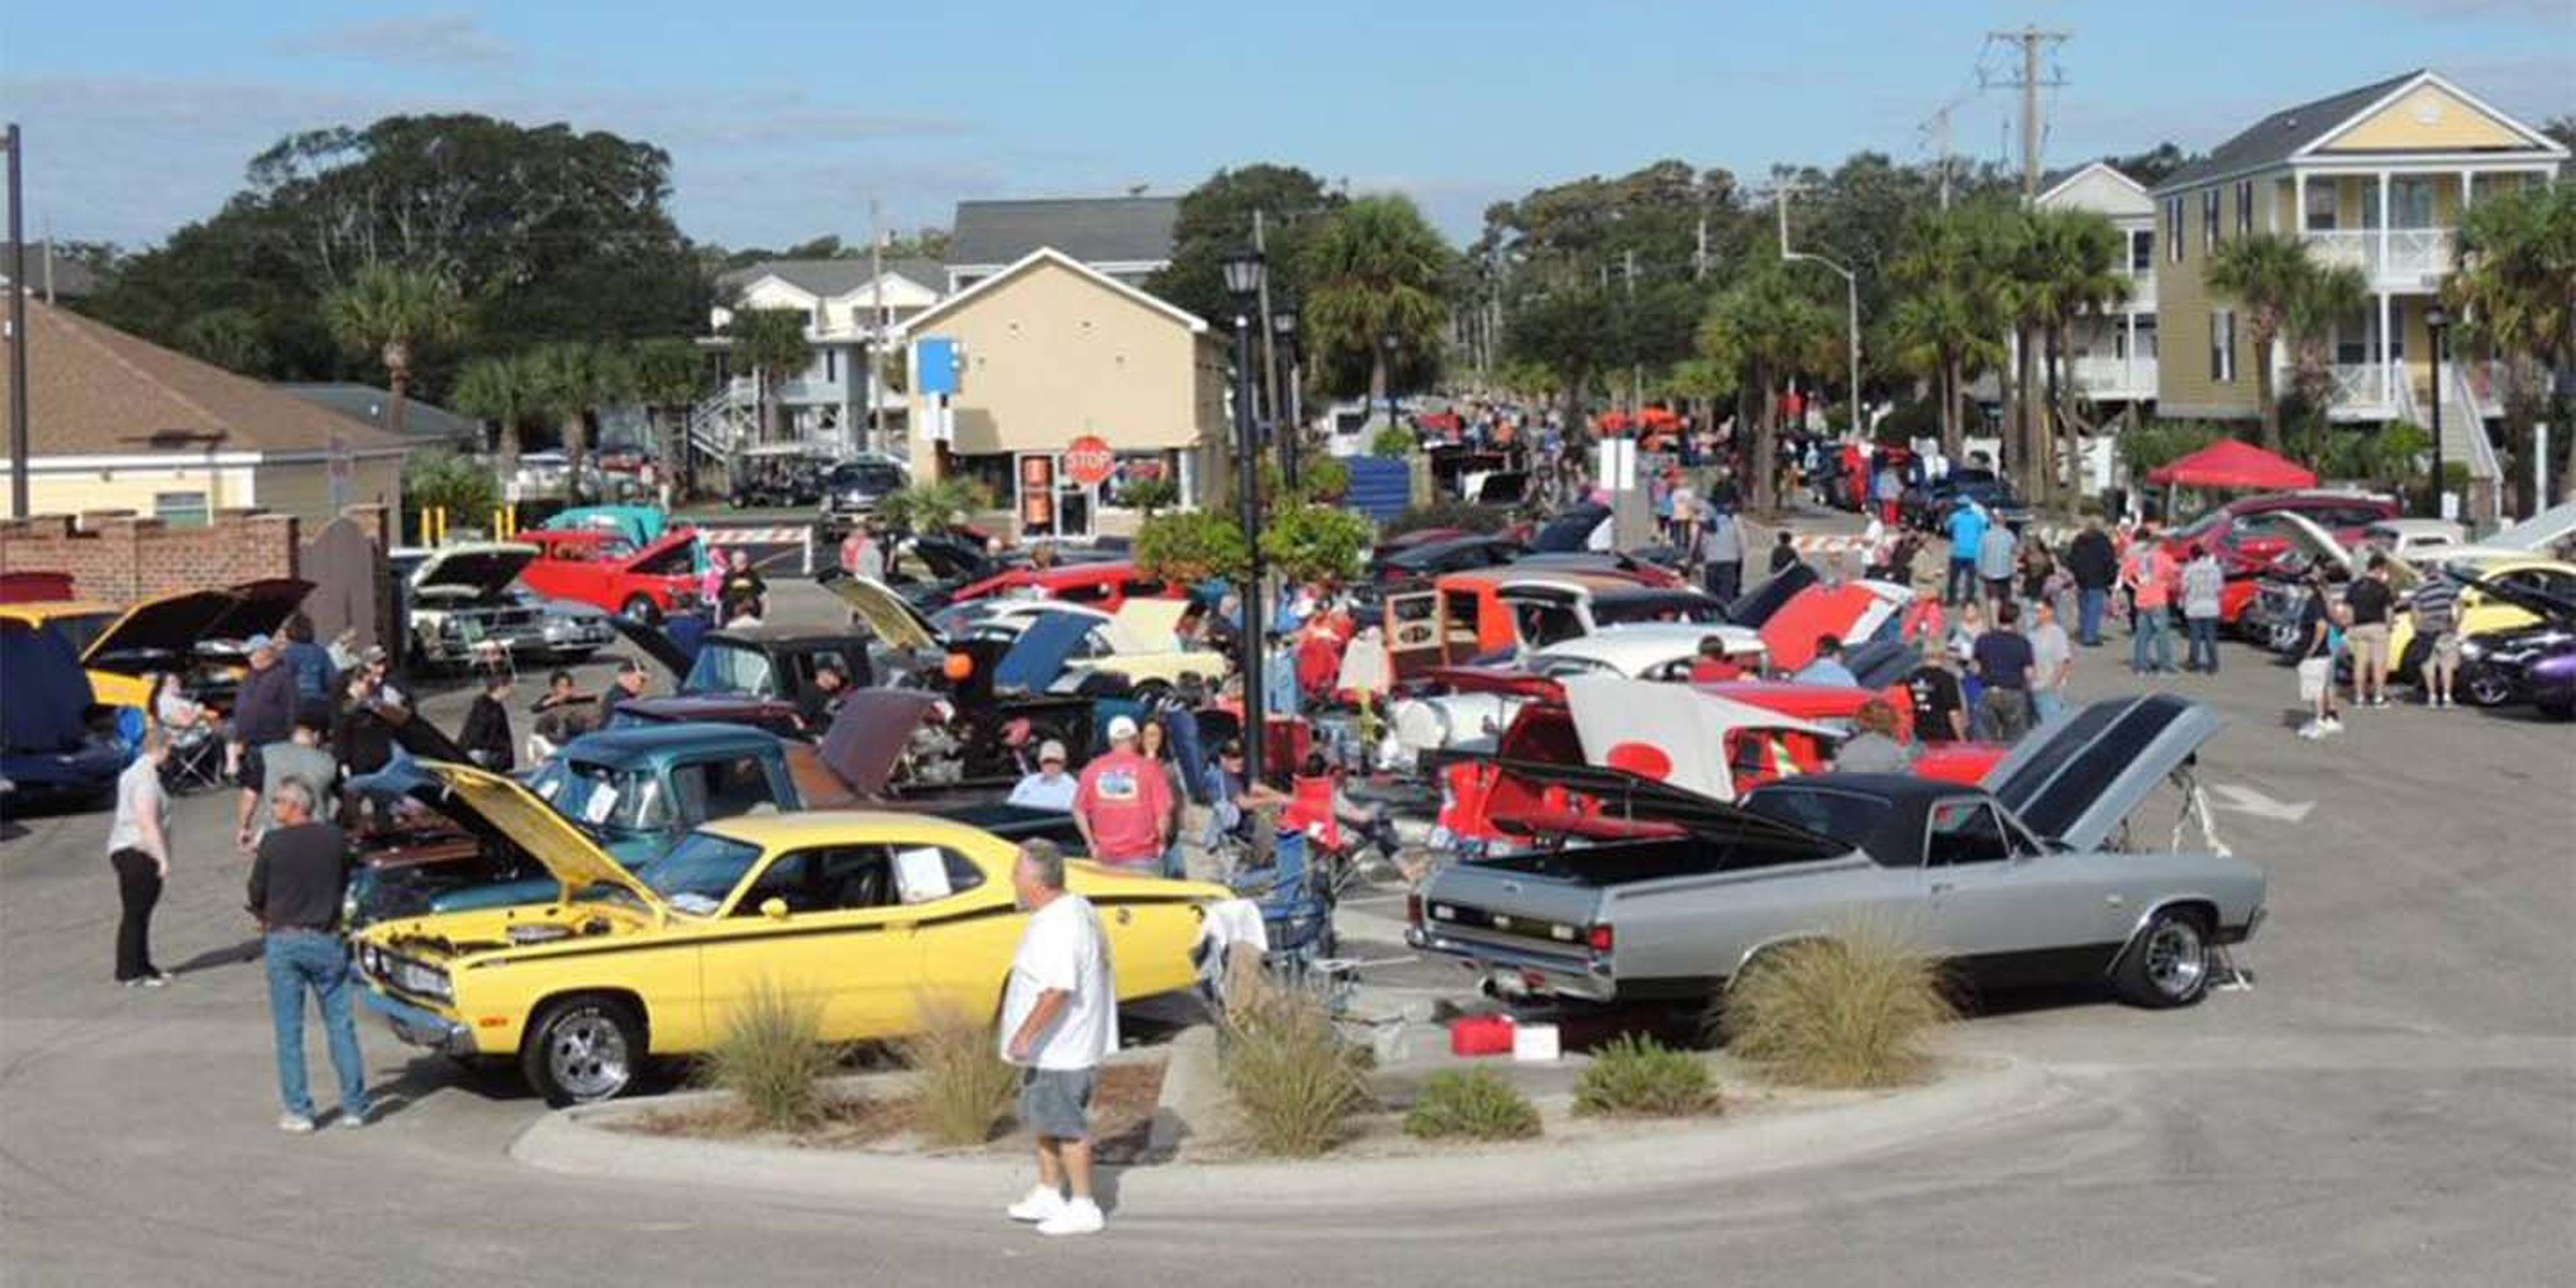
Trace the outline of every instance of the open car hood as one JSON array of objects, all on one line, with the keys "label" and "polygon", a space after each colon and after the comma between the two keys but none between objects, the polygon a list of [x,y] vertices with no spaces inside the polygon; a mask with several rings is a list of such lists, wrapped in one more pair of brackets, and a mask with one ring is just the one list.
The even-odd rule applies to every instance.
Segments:
[{"label": "open car hood", "polygon": [[844,698],[819,747],[819,758],[851,791],[865,798],[883,794],[915,728],[938,699],[931,693],[914,689],[864,688],[851,691]]},{"label": "open car hood", "polygon": [[887,648],[903,652],[931,652],[943,647],[944,641],[936,627],[913,605],[883,583],[871,578],[844,575],[829,578],[825,583]]},{"label": "open car hood", "polygon": [[423,760],[471,763],[469,754],[450,737],[414,710],[390,704],[370,704],[368,709],[387,726],[395,743],[404,751]]},{"label": "open car hood", "polygon": [[2098,850],[2164,778],[2185,766],[2222,725],[2214,708],[2173,694],[2159,693],[2094,702],[2031,733],[1988,772],[1983,784],[2035,831],[2080,850]]},{"label": "open car hood", "polygon": [[2529,519],[2502,530],[2476,545],[2478,549],[2508,550],[2525,553],[2545,553],[2556,543],[2576,534],[2576,500],[2549,508]]},{"label": "open car hood", "polygon": [[[1743,847],[1798,860],[1825,860],[1852,853],[1854,847],[1830,837],[1680,787],[1616,769],[1497,758],[1496,767],[1534,788],[1561,787],[1602,803],[1599,835],[1607,837],[1636,833],[1635,824],[1658,824],[1675,828],[1704,843],[1726,847]],[[1509,813],[1496,813],[1495,823],[1508,829],[1527,821]],[[1543,828],[1514,830],[1568,831],[1551,818]]]},{"label": "open car hood", "polygon": [[1034,693],[1046,691],[1065,670],[1072,655],[1099,620],[1093,617],[1069,612],[1048,612],[1034,615],[997,662],[992,678],[996,689]]},{"label": "open car hood", "polygon": [[2468,584],[2482,594],[2532,613],[2547,622],[2565,622],[2576,619],[2576,602],[2572,602],[2533,588],[2493,578],[2478,578]]},{"label": "open car hood", "polygon": [[516,846],[535,858],[572,894],[602,883],[628,891],[656,913],[668,912],[666,903],[565,817],[514,779],[462,764],[420,760],[416,768],[445,790],[432,802],[437,810],[474,833]]},{"label": "open car hood", "polygon": [[1566,703],[1587,760],[1593,764],[1637,770],[1639,765],[1661,765],[1666,772],[1645,775],[1716,801],[1735,800],[1734,780],[1728,757],[1727,736],[1740,729],[1798,731],[1830,739],[1838,736],[1826,727],[1683,686],[1604,675],[1571,676],[1562,681]]},{"label": "open car hood", "polygon": [[1820,578],[1814,569],[1802,561],[1794,564],[1745,590],[1726,607],[1727,620],[1735,624],[1758,629],[1803,589],[1818,582]]},{"label": "open car hood", "polygon": [[622,614],[613,614],[605,617],[612,630],[669,671],[675,680],[684,679],[691,671],[695,658],[694,650],[685,648],[662,628],[634,620]]},{"label": "open car hood", "polygon": [[911,549],[935,578],[942,580],[979,580],[993,575],[998,569],[992,557],[976,545],[946,536],[920,536],[911,541]]},{"label": "open car hood", "polygon": [[219,589],[181,592],[138,603],[96,637],[83,655],[84,660],[155,651],[185,657],[199,641],[209,639],[244,639],[253,635],[274,634],[314,587],[312,582],[294,578],[272,578]]},{"label": "open car hood", "polygon": [[1118,653],[1169,653],[1179,651],[1178,625],[1191,607],[1187,600],[1152,598],[1129,598],[1122,603],[1109,624],[1109,639]]},{"label": "open car hood", "polygon": [[534,544],[472,544],[432,551],[414,571],[410,580],[414,590],[457,590],[486,595],[497,592],[519,576],[541,553]]}]

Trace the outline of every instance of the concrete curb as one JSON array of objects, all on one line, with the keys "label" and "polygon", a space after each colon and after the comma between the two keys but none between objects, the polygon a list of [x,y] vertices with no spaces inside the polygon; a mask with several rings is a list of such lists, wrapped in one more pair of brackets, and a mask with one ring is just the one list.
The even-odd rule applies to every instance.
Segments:
[{"label": "concrete curb", "polygon": [[[1120,1204],[1147,1210],[1275,1214],[1282,1202],[1308,1208],[1477,1207],[1501,1190],[1527,1186],[1537,1164],[1554,1188],[1586,1194],[1642,1190],[1821,1166],[1969,1130],[1991,1130],[2002,1116],[2048,1108],[2076,1093],[2035,1064],[2006,1060],[1949,1062],[1950,1074],[1934,1084],[1806,1109],[1755,1112],[1696,1125],[1414,1157],[1329,1159],[1319,1162],[1175,1163],[1115,1170],[1105,1183]],[[792,1194],[884,1206],[987,1213],[1025,1182],[1031,1165],[1018,1157],[906,1157],[639,1136],[602,1128],[595,1121],[631,1110],[616,1104],[548,1113],[519,1136],[508,1151],[520,1165],[559,1174]]]}]

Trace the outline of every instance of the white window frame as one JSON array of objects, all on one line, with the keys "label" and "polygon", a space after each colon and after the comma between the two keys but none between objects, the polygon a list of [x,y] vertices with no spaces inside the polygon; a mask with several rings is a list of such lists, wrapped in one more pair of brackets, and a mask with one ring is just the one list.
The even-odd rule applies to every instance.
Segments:
[{"label": "white window frame", "polygon": [[2211,376],[2213,383],[2232,384],[2236,382],[2234,315],[2232,309],[2214,309],[2210,316],[2210,342]]},{"label": "white window frame", "polygon": [[2167,226],[2166,247],[2168,262],[2178,264],[2182,262],[2185,250],[2184,197],[2179,194],[2166,199],[2166,218]]},{"label": "white window frame", "polygon": [[2238,237],[2249,236],[2253,231],[2253,213],[2255,186],[2252,180],[2241,180],[2236,185],[2235,194],[2237,205],[2235,226]]},{"label": "white window frame", "polygon": [[211,525],[211,494],[203,489],[156,492],[153,499],[153,517],[172,527],[201,527]]},{"label": "white window frame", "polygon": [[2213,251],[2220,244],[2222,234],[2220,189],[2213,187],[2201,192],[2201,221],[2206,249]]}]

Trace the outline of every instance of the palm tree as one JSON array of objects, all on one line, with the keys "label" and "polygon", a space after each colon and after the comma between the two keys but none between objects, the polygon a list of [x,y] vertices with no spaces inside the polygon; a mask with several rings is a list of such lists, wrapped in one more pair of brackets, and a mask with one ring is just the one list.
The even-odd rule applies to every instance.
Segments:
[{"label": "palm tree", "polygon": [[581,496],[591,420],[599,409],[629,397],[634,386],[633,370],[623,353],[609,346],[567,340],[540,346],[528,358],[537,406],[556,417],[566,458],[567,498],[577,501]]},{"label": "palm tree", "polygon": [[2367,279],[2357,266],[2314,264],[2289,299],[2283,322],[2283,334],[2292,344],[2292,357],[2289,367],[2292,388],[2303,405],[2320,418],[2331,395],[2332,380],[2326,341],[2336,321],[2360,311],[2371,296]]},{"label": "palm tree", "polygon": [[1923,216],[1908,230],[1907,246],[1891,266],[1897,284],[1913,293],[1899,302],[1890,320],[1899,362],[1932,380],[1940,403],[1943,453],[1955,458],[1963,448],[1966,385],[1984,368],[2001,366],[2007,357],[2000,339],[2005,323],[1997,269],[2004,227],[1996,209],[1964,206]]},{"label": "palm tree", "polygon": [[[2444,283],[2445,298],[2463,318],[2457,338],[2505,356],[2515,394],[2507,403],[2509,434],[2517,461],[2529,459],[2535,408],[2546,400],[2546,370],[2576,370],[2576,184],[2526,185],[2473,203],[2460,230],[2460,266]],[[2572,458],[2562,490],[2576,490],[2576,455]],[[2535,510],[2546,498],[2533,498]]]},{"label": "palm tree", "polygon": [[388,376],[387,427],[398,436],[404,431],[406,401],[418,348],[455,337],[463,328],[465,307],[454,283],[442,274],[377,261],[362,267],[351,282],[330,292],[321,301],[322,317],[335,341],[355,354],[379,356]]},{"label": "palm tree", "polygon": [[1762,261],[1712,302],[1696,337],[1701,356],[1744,372],[1742,388],[1755,402],[1751,495],[1757,509],[1770,510],[1777,502],[1773,487],[1778,396],[1790,375],[1831,362],[1841,342],[1841,314],[1801,290],[1776,261]]},{"label": "palm tree", "polygon": [[539,396],[531,366],[523,357],[489,356],[472,360],[460,371],[449,398],[457,411],[497,424],[498,475],[506,482],[516,477],[522,448],[521,430],[526,420],[539,408]]},{"label": "palm tree", "polygon": [[684,439],[687,414],[706,387],[705,357],[692,342],[681,338],[667,337],[642,341],[632,352],[636,396],[648,407],[656,425],[655,457],[677,491],[684,490],[690,449]]},{"label": "palm tree", "polygon": [[2301,240],[2284,234],[2259,233],[2222,242],[2212,251],[2204,281],[2213,294],[2231,301],[2243,310],[2247,335],[2254,353],[2257,394],[2262,411],[2262,440],[2264,448],[2278,452],[2282,445],[2280,404],[2272,372],[2275,346],[2302,296],[2307,294],[2318,267]]},{"label": "palm tree", "polygon": [[783,414],[777,395],[778,387],[790,376],[805,369],[812,362],[812,347],[805,334],[809,318],[803,310],[788,308],[738,310],[727,329],[735,362],[755,373],[760,392],[762,436],[767,443],[784,439]]},{"label": "palm tree", "polygon": [[1405,349],[1417,353],[1435,351],[1448,312],[1443,288],[1454,253],[1410,199],[1396,194],[1363,197],[1332,213],[1307,247],[1304,264],[1307,293],[1302,319],[1305,335],[1321,352],[1368,356],[1371,400],[1383,403],[1391,377],[1383,337],[1393,336]]},{"label": "palm tree", "polygon": [[[2043,371],[2046,384],[2046,407],[2056,423],[2070,490],[2080,476],[2077,426],[2068,403],[2068,337],[2076,318],[2104,313],[2125,301],[2130,293],[2129,279],[2118,270],[2125,253],[2125,240],[2107,218],[2095,212],[2076,210],[2044,210],[2031,213],[2025,263],[2032,275],[2019,282],[2023,313],[2036,321],[2044,337]],[[2048,428],[2041,424],[2036,443],[2041,476],[2052,490],[2060,477],[2047,458]]]}]

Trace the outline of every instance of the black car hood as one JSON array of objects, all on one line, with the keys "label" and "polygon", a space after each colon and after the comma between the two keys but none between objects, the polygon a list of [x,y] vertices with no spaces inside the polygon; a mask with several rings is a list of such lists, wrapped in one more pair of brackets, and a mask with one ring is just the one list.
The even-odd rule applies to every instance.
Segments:
[{"label": "black car hood", "polygon": [[1819,573],[1803,561],[1798,561],[1753,586],[1728,605],[1726,611],[1728,623],[1757,629],[1764,624],[1803,589],[1820,581]]},{"label": "black car hood", "polygon": [[2469,584],[2483,594],[2533,613],[2548,621],[2563,623],[2576,620],[2576,604],[2538,590],[2494,578],[2480,578]]}]

